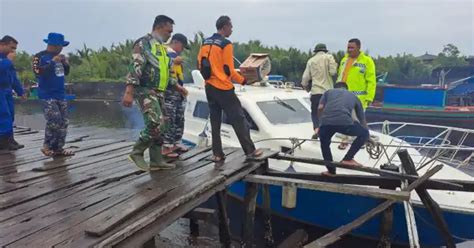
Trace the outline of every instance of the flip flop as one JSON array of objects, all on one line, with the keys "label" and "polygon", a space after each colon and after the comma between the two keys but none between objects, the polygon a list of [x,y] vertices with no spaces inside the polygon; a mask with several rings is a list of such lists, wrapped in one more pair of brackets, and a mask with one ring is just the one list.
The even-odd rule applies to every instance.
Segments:
[{"label": "flip flop", "polygon": [[178,150],[180,152],[185,152],[189,151],[189,147],[186,146],[182,144],[177,144],[176,146],[175,144],[176,150]]},{"label": "flip flop", "polygon": [[256,159],[262,155],[263,154],[263,150],[261,149],[256,149],[254,152],[246,156],[246,160],[249,160]]},{"label": "flip flop", "polygon": [[337,174],[333,174],[328,171],[323,172],[321,174],[322,176],[335,177],[336,175]]},{"label": "flip flop", "polygon": [[221,157],[213,155],[212,157],[207,160],[217,163],[220,162],[223,162],[225,160],[225,156]]},{"label": "flip flop", "polygon": [[56,157],[61,157],[74,156],[75,154],[75,152],[70,150],[66,150],[62,149],[63,150],[55,151],[53,156]]},{"label": "flip flop", "polygon": [[39,150],[43,153],[44,156],[51,157],[55,155],[55,154],[56,153],[48,148],[44,147]]},{"label": "flip flop", "polygon": [[171,153],[163,154],[162,155],[168,158],[174,158],[172,159],[177,158],[179,157],[179,154],[175,152],[169,152]]}]

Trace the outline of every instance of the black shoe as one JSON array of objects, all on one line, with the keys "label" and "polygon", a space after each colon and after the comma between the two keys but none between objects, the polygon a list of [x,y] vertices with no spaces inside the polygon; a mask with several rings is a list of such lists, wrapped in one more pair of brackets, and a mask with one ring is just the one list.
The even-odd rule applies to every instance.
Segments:
[{"label": "black shoe", "polygon": [[11,150],[16,150],[24,148],[24,145],[20,144],[14,139],[13,135],[9,137],[9,141],[10,147],[15,148],[13,149]]},{"label": "black shoe", "polygon": [[0,136],[0,150],[8,150],[8,137],[2,136]]}]

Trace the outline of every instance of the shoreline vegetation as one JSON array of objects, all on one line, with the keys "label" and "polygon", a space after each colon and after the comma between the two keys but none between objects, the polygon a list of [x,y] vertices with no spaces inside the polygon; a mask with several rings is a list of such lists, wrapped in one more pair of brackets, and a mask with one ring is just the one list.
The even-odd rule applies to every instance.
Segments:
[{"label": "shoreline vegetation", "polygon": [[[72,70],[66,80],[70,83],[84,83],[91,82],[114,83],[123,83],[131,60],[133,40],[125,40],[127,41],[94,50],[84,44],[82,48],[67,54]],[[441,52],[431,61],[427,62],[410,54],[399,54],[395,56],[380,56],[374,57],[378,75],[387,73],[386,82],[409,85],[416,85],[437,82],[437,77],[431,74],[436,68],[454,66],[464,66],[468,64],[466,56],[462,56],[456,45],[448,44],[443,47]],[[288,81],[299,83],[307,61],[315,53],[311,51],[304,51],[294,48],[283,48],[276,46],[266,46],[258,40],[253,40],[246,42],[234,42],[234,55],[240,61],[244,61],[250,53],[268,53],[272,62],[272,69],[271,74],[284,75]],[[190,71],[196,68],[196,58],[204,33],[198,32],[190,41],[190,49],[183,53],[185,64],[185,82],[191,82]],[[33,82],[35,78],[31,68],[32,54],[22,51],[17,54],[15,63],[20,79],[25,85]],[[341,50],[332,52],[338,64],[345,52]],[[366,51],[369,55],[371,51]],[[239,63],[235,63],[237,68]]]}]

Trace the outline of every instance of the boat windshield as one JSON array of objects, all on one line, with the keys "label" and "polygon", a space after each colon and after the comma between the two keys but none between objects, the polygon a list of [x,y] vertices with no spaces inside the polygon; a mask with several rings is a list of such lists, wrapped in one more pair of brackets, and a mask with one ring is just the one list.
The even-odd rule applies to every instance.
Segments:
[{"label": "boat windshield", "polygon": [[311,122],[311,115],[307,108],[305,108],[301,102],[296,99],[286,99],[274,98],[274,101],[265,101],[257,102],[257,105],[269,121],[274,125],[291,124],[306,123]]}]

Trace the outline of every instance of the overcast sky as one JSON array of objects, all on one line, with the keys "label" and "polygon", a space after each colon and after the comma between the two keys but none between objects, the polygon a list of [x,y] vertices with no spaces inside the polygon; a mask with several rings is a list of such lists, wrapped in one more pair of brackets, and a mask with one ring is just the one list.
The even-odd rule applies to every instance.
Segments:
[{"label": "overcast sky", "polygon": [[42,39],[46,37],[48,32],[62,32],[72,44],[65,51],[73,51],[84,45],[94,48],[111,45],[128,39],[135,39],[150,31],[155,15],[165,14],[176,20],[175,32],[181,32],[191,38],[198,30],[208,35],[215,31],[215,20],[221,15],[227,14],[233,19],[234,32],[230,40],[243,42],[257,38],[267,45],[277,45],[283,47],[294,47],[307,51],[319,42],[326,43],[332,51],[344,49],[349,38],[357,37],[362,40],[363,50],[368,49],[372,55],[395,55],[403,52],[419,55],[428,52],[434,54],[440,53],[444,44],[451,43],[457,45],[463,55],[474,55],[474,0],[454,0],[368,1],[349,0],[303,1],[299,0],[275,1],[254,0],[242,1],[235,0],[205,1],[176,1],[93,0],[0,0],[0,35],[11,34],[20,41],[20,50],[25,50],[31,53],[41,51],[45,46]]}]

